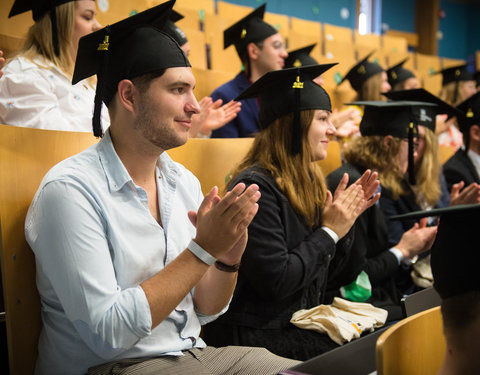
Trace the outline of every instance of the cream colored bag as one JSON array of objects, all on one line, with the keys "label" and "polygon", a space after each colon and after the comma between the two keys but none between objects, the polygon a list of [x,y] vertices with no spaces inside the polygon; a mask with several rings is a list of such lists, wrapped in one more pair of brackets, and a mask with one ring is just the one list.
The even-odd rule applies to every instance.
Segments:
[{"label": "cream colored bag", "polygon": [[300,328],[313,330],[322,333],[328,334],[331,339],[338,344],[341,345],[354,339],[360,337],[361,333],[365,331],[372,331],[376,328],[383,326],[387,318],[388,312],[383,309],[374,307],[373,305],[366,303],[353,302],[336,297],[331,305],[320,305],[308,310],[299,310],[292,315],[290,322]]},{"label": "cream colored bag", "polygon": [[430,263],[430,254],[423,258],[418,261],[412,266],[411,277],[415,285],[416,285],[422,288],[427,288],[433,285],[433,276]]}]

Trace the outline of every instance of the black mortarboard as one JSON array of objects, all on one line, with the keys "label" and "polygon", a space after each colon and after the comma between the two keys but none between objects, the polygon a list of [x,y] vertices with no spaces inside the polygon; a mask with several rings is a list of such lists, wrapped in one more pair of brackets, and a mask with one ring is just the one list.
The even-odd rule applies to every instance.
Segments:
[{"label": "black mortarboard", "polygon": [[52,26],[52,40],[54,48],[55,53],[58,57],[59,55],[58,34],[57,29],[56,12],[55,8],[60,5],[70,2],[75,0],[16,0],[13,5],[7,18],[9,18],[14,16],[25,12],[32,11],[32,16],[34,21],[38,21],[42,16],[49,12]]},{"label": "black mortarboard", "polygon": [[480,220],[480,204],[470,204],[468,205],[458,205],[445,208],[414,212],[402,215],[392,216],[390,220],[406,220],[437,216],[441,217],[435,241],[431,251],[431,266],[434,279],[434,287],[443,299],[480,289],[480,273],[477,268],[480,263],[480,253],[478,249],[478,224]]},{"label": "black mortarboard", "polygon": [[407,69],[403,68],[403,64],[408,60],[408,58],[404,59],[404,60],[388,69],[387,70],[388,81],[392,88],[396,85],[410,78],[415,78],[415,76],[412,71],[411,71]]},{"label": "black mortarboard", "polygon": [[444,86],[451,82],[455,82],[466,81],[474,80],[472,73],[467,69],[467,64],[451,67],[442,70],[433,74],[442,74],[442,86]]},{"label": "black mortarboard", "polygon": [[346,75],[343,78],[339,84],[346,80],[348,80],[355,91],[360,92],[362,86],[366,80],[376,74],[385,71],[382,67],[376,63],[372,63],[367,60],[374,53],[371,52],[350,69]]},{"label": "black mortarboard", "polygon": [[162,30],[172,37],[179,45],[181,47],[188,42],[188,40],[185,34],[179,27],[175,25],[176,22],[184,18],[184,16],[172,9],[169,19]]},{"label": "black mortarboard", "polygon": [[410,184],[415,185],[414,160],[414,147],[413,142],[414,138],[418,133],[417,127],[418,119],[418,108],[435,107],[435,104],[415,101],[391,101],[387,102],[379,101],[358,101],[353,103],[348,103],[351,105],[360,105],[364,106],[364,113],[360,125],[360,131],[362,136],[372,136],[376,135],[383,136],[391,135],[397,138],[408,139],[408,172]]},{"label": "black mortarboard", "polygon": [[323,88],[312,81],[337,63],[316,65],[296,68],[291,68],[268,72],[256,81],[235,99],[237,101],[249,98],[258,97],[260,105],[259,118],[260,124],[263,129],[267,127],[277,119],[290,113],[294,114],[292,145],[292,155],[298,154],[301,150],[300,111],[312,109],[319,109],[331,111],[331,104],[329,96]]},{"label": "black mortarboard", "polygon": [[224,49],[233,44],[234,44],[240,58],[243,60],[246,52],[246,48],[249,43],[257,43],[264,40],[270,36],[279,33],[274,27],[263,21],[266,5],[265,3],[259,7],[224,31]]},{"label": "black mortarboard", "polygon": [[450,117],[457,117],[463,114],[461,111],[445,102],[421,87],[417,89],[392,91],[381,94],[394,101],[400,100],[415,101],[437,104],[437,107],[432,107],[430,106],[413,108],[417,113],[417,125],[426,126],[435,133],[436,115],[439,114],[446,114]]},{"label": "black mortarboard", "polygon": [[460,110],[461,114],[457,118],[460,131],[463,133],[464,139],[464,144],[467,151],[469,146],[470,132],[470,127],[473,125],[480,125],[480,91],[458,105],[456,108]]},{"label": "black mortarboard", "polygon": [[173,67],[191,67],[188,59],[174,39],[165,33],[161,31],[175,1],[169,1],[87,35],[80,39],[75,68],[72,81],[73,85],[81,80],[96,74],[98,75],[93,122],[94,134],[101,137],[100,113],[102,100],[108,105],[117,90],[118,82],[124,79],[131,79],[149,73]]},{"label": "black mortarboard", "polygon": [[473,75],[474,80],[476,81],[476,85],[477,87],[480,86],[480,71],[476,71]]},{"label": "black mortarboard", "polygon": [[312,65],[316,65],[319,63],[315,59],[310,56],[311,52],[316,45],[316,43],[290,52],[288,52],[288,56],[285,60],[285,68],[298,67]]}]

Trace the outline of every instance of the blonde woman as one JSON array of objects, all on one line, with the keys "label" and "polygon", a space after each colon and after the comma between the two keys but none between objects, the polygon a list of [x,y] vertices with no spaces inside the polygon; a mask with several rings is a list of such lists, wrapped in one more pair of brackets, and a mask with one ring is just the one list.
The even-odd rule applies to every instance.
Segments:
[{"label": "blonde woman", "polygon": [[[462,113],[422,88],[385,93],[387,97],[394,100],[414,100],[437,104],[435,109],[424,108],[418,119],[418,127],[417,148],[414,161],[415,179],[415,184],[409,184],[405,178],[404,192],[395,198],[386,189],[381,199],[381,208],[387,217],[421,210],[446,207],[450,205],[460,204],[477,203],[480,195],[480,187],[476,184],[467,187],[460,192],[465,184],[454,184],[450,195],[447,187],[447,183],[442,173],[438,155],[438,137],[435,133],[436,125],[435,121],[426,121],[440,114],[450,117],[458,116]],[[398,242],[405,231],[414,226],[415,220],[405,220],[403,221],[388,221],[388,235],[389,241],[392,246]],[[435,224],[437,219],[431,218],[431,223]]]},{"label": "blonde woman", "polygon": [[[24,45],[15,58],[11,59],[4,68],[4,75],[0,81],[0,123],[17,126],[46,129],[90,132],[92,128],[92,116],[95,91],[94,82],[84,81],[72,86],[71,81],[76,58],[79,39],[83,36],[101,28],[96,19],[96,6],[93,0],[66,0],[49,1],[43,0],[32,3],[31,7],[22,7],[23,2],[16,0],[9,15],[11,16],[31,10],[35,21],[29,30]],[[107,111],[102,111],[105,115],[101,122],[107,127],[109,123]]]},{"label": "blonde woman", "polygon": [[[466,64],[444,69],[438,73],[442,73],[442,88],[439,95],[440,99],[452,106],[456,106],[463,102],[476,93],[476,84],[472,74],[467,68]],[[445,125],[445,130],[439,134],[439,144],[443,145],[447,145],[457,149],[461,147],[463,143],[462,134],[456,125],[452,122]]]},{"label": "blonde woman", "polygon": [[233,173],[230,188],[239,182],[259,185],[262,194],[257,215],[249,226],[247,247],[241,261],[236,289],[228,311],[217,321],[205,327],[205,338],[214,346],[231,345],[262,346],[276,354],[295,359],[305,360],[337,346],[328,336],[295,327],[289,321],[296,310],[311,308],[325,301],[325,292],[328,277],[338,274],[349,255],[351,237],[348,233],[358,215],[378,200],[378,195],[371,199],[378,185],[375,175],[368,171],[346,190],[346,175],[333,196],[327,189],[324,178],[316,161],[326,158],[329,137],[335,135],[335,127],[330,123],[331,107],[328,93],[312,81],[333,64],[286,69],[267,73],[236,99],[259,97],[261,130],[257,135],[250,151]]},{"label": "blonde woman", "polygon": [[[354,138],[344,146],[344,157],[347,163],[329,175],[327,179],[329,188],[336,188],[345,172],[353,180],[369,169],[378,171],[382,196],[387,193],[395,199],[407,193],[404,176],[409,168],[409,160],[415,156],[413,140],[413,134],[416,129],[416,115],[418,111],[418,102],[361,102],[365,107],[365,112],[360,125],[361,136]],[[356,222],[354,228],[355,236],[348,271],[357,276],[363,271],[367,274],[371,284],[371,297],[366,301],[378,306],[387,309],[389,313],[388,320],[397,320],[403,317],[399,303],[404,291],[397,284],[398,279],[408,281],[409,274],[403,276],[401,264],[408,264],[412,258],[430,248],[435,236],[435,227],[426,227],[426,220],[416,224],[402,235],[399,241],[392,245],[388,238],[387,219],[379,205],[375,205],[364,212]],[[428,103],[421,103],[428,107]]]},{"label": "blonde woman", "polygon": [[341,83],[347,79],[350,83],[351,87],[357,92],[357,101],[381,101],[386,99],[381,93],[387,92],[391,90],[386,71],[377,63],[373,63],[368,61],[373,52],[372,52],[352,67],[342,80]]}]

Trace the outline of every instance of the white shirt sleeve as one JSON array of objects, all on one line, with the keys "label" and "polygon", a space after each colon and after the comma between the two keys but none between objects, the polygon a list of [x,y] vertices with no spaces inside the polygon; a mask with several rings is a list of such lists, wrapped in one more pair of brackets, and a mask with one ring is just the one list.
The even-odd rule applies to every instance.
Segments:
[{"label": "white shirt sleeve", "polygon": [[105,224],[96,201],[80,187],[70,183],[58,181],[45,185],[36,197],[28,213],[25,229],[28,242],[35,252],[37,264],[37,283],[46,283],[39,286],[44,290],[49,290],[45,285],[51,284],[52,292],[52,304],[60,303],[68,320],[73,324],[86,344],[98,355],[104,358],[111,358],[130,348],[142,338],[150,335],[152,322],[148,301],[141,287],[121,289],[117,282],[107,238]]}]

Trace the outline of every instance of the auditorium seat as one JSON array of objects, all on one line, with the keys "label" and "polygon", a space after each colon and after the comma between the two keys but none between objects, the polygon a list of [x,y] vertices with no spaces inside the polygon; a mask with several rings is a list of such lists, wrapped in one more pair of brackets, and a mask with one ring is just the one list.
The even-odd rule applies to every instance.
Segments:
[{"label": "auditorium seat", "polygon": [[377,371],[378,375],[436,375],[441,366],[446,348],[445,339],[443,335],[441,310],[439,306],[413,315],[400,321],[388,329],[378,338],[376,346],[376,355]]},{"label": "auditorium seat", "polygon": [[27,210],[43,177],[52,166],[64,159],[79,152],[97,142],[92,134],[33,129],[4,125],[0,125],[0,199],[1,261],[6,319],[10,374],[32,374],[37,356],[37,342],[41,327],[40,310],[40,303],[35,281],[35,262],[34,255],[26,242],[24,235],[24,223]]}]

